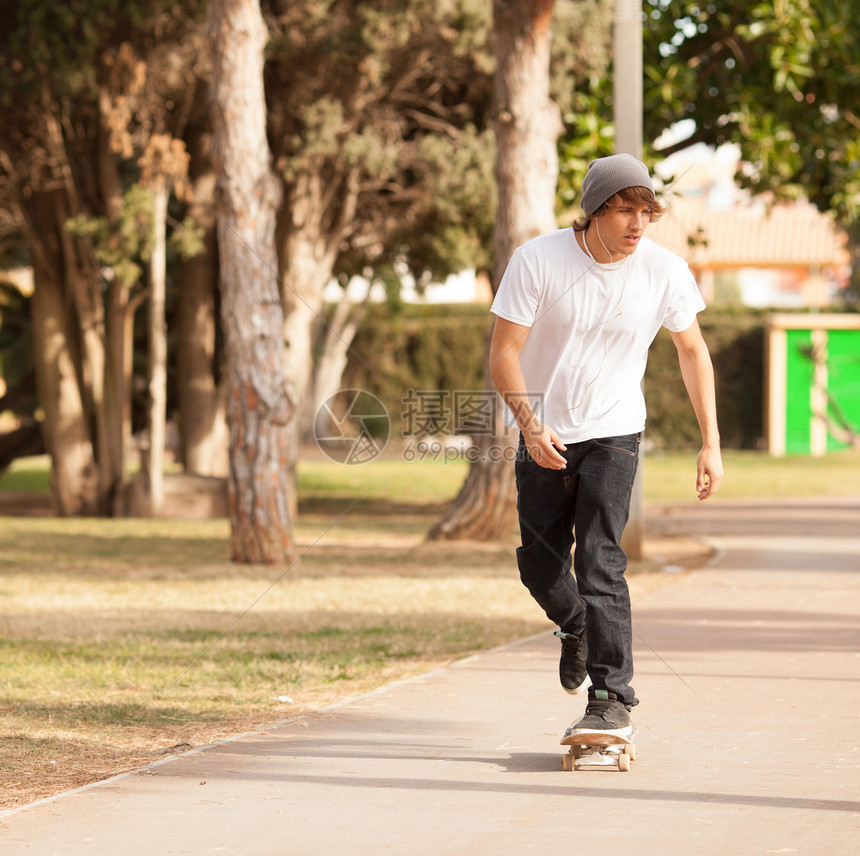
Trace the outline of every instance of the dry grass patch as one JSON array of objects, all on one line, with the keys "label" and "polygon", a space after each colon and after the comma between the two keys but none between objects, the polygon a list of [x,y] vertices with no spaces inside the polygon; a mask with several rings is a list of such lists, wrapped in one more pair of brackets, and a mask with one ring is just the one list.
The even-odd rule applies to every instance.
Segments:
[{"label": "dry grass patch", "polygon": [[[293,568],[237,567],[225,562],[227,522],[75,520],[0,518],[0,645],[4,667],[0,685],[0,705],[4,726],[0,744],[0,808],[19,805],[152,762],[168,754],[261,727],[547,628],[517,576],[510,544],[427,544],[421,539],[432,514],[418,525],[412,512],[403,519],[368,517],[324,534],[325,520],[311,518],[297,530],[303,559]],[[633,594],[667,582],[657,573],[631,575]]]},{"label": "dry grass patch", "polygon": [[327,524],[322,518],[297,531],[304,558],[293,569],[231,566],[226,561],[227,522],[75,520],[2,518],[0,524],[0,645],[4,667],[0,683],[0,709],[4,725],[0,743],[0,807],[16,806],[147,763],[175,751],[253,729],[451,661],[472,651],[532,633],[543,626],[511,572],[510,551],[480,546],[459,550],[423,545],[415,522],[400,520],[393,526],[354,521],[320,537]]}]

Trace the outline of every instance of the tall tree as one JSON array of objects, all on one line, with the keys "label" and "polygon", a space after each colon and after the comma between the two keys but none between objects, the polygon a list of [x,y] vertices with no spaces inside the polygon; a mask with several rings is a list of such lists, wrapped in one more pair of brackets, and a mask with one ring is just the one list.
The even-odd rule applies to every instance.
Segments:
[{"label": "tall tree", "polygon": [[717,145],[728,142],[738,144],[742,163],[736,179],[754,192],[780,198],[806,197],[823,212],[831,212],[851,236],[855,294],[860,294],[860,115],[856,104],[860,82],[860,37],[856,23],[860,10],[860,0],[836,3],[823,0],[769,3],[738,0],[713,4],[651,0],[646,4],[645,57],[646,74],[645,109],[646,137],[656,138],[661,131],[680,119],[694,119],[693,134],[660,154],[698,142]]},{"label": "tall tree", "polygon": [[148,381],[149,401],[147,425],[148,443],[144,469],[147,481],[148,512],[152,515],[161,514],[164,504],[164,466],[166,447],[168,343],[166,313],[167,273],[167,230],[168,206],[172,184],[180,182],[180,191],[184,191],[188,167],[188,156],[183,142],[160,133],[149,136],[146,150],[140,161],[143,185],[149,189],[153,203],[152,247],[149,260],[148,291]]},{"label": "tall tree", "polygon": [[[490,89],[487,0],[408,0],[356,3],[351,0],[271,0],[266,4],[273,36],[266,73],[271,106],[269,132],[285,191],[278,232],[285,320],[284,338],[295,396],[306,400],[310,388],[314,336],[333,332],[331,320],[322,326],[323,290],[335,275],[389,270],[396,261],[410,265],[419,280],[429,269],[440,275],[465,266],[485,267],[489,259],[485,240],[492,222],[492,142],[486,128]],[[328,338],[343,344],[349,329],[345,327]]]},{"label": "tall tree", "polygon": [[172,0],[106,0],[73,8],[60,0],[35,0],[26,4],[5,4],[0,14],[0,191],[27,243],[34,268],[33,324],[37,375],[47,448],[52,458],[52,483],[56,510],[62,514],[110,513],[121,506],[125,468],[124,448],[130,429],[130,322],[139,300],[131,291],[140,273],[152,216],[139,193],[129,195],[125,175],[136,170],[134,146],[127,152],[119,140],[134,135],[133,125],[145,135],[160,127],[172,132],[182,125],[186,72],[194,67],[194,11],[199,0],[185,0],[181,15]]},{"label": "tall tree", "polygon": [[225,380],[223,370],[223,352],[218,303],[218,253],[214,193],[217,178],[211,156],[212,137],[207,110],[199,109],[191,119],[186,137],[190,161],[189,170],[188,217],[203,231],[204,251],[182,262],[175,275],[178,283],[176,331],[177,402],[181,457],[185,472],[204,476],[227,477],[229,470],[227,459],[228,440],[225,412]]},{"label": "tall tree", "polygon": [[[555,206],[558,171],[557,140],[563,129],[558,106],[550,99],[550,58],[553,0],[521,2],[514,0],[493,0],[496,67],[494,79],[494,125],[496,136],[496,171],[499,199],[493,233],[494,259],[492,281],[495,292],[512,253],[523,242],[556,228]],[[496,418],[497,432],[480,436],[481,453],[476,459],[460,492],[442,520],[431,531],[430,538],[459,538],[496,539],[506,534],[511,525],[515,498],[514,474],[510,452],[516,441],[513,430],[503,428],[500,420]]]},{"label": "tall tree", "polygon": [[275,221],[281,187],[273,172],[266,134],[266,105],[263,80],[264,51],[268,35],[257,0],[210,0],[208,25],[212,54],[212,105],[213,153],[218,173],[217,203],[223,326],[227,359],[228,391],[227,416],[230,433],[230,475],[231,555],[238,562],[273,562],[289,559],[295,552],[287,499],[288,424],[295,408],[287,394],[282,345],[283,318],[278,285]]}]

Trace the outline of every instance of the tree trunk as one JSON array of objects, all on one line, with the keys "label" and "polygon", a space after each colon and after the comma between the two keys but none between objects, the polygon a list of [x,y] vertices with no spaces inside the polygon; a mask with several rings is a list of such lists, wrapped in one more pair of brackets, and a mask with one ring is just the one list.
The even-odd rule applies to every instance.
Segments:
[{"label": "tree trunk", "polygon": [[191,156],[191,175],[194,191],[187,214],[200,226],[206,230],[204,251],[181,264],[180,273],[177,349],[179,421],[183,464],[186,472],[198,475],[224,477],[229,471],[227,457],[228,440],[225,413],[224,383],[220,376],[216,298],[218,279],[216,223],[212,210],[216,177],[211,164],[211,135],[205,132],[191,134],[188,143]]},{"label": "tree trunk", "polygon": [[161,175],[153,182],[153,248],[149,268],[148,357],[148,447],[146,451],[146,484],[149,516],[156,516],[161,513],[164,503],[164,471],[166,428],[167,343],[165,312],[166,292],[166,224],[169,190],[166,177]]},{"label": "tree trunk", "polygon": [[111,455],[112,448],[106,401],[107,355],[107,333],[97,265],[89,241],[74,238],[66,228],[67,218],[84,213],[66,148],[60,120],[52,112],[46,118],[49,149],[55,159],[58,174],[65,180],[63,190],[55,195],[56,234],[63,260],[65,293],[78,319],[81,350],[78,366],[81,398],[86,417],[91,424],[91,440],[95,453],[99,491],[99,513],[106,514],[110,509],[117,484],[116,462]]},{"label": "tree trunk", "polygon": [[298,453],[308,410],[312,405],[310,399],[313,370],[313,349],[315,334],[319,327],[323,303],[322,292],[331,279],[339,245],[355,213],[357,198],[352,179],[348,176],[328,187],[321,175],[306,174],[299,177],[283,210],[278,229],[278,245],[280,253],[281,293],[284,310],[284,336],[285,358],[290,368],[291,393],[299,409],[299,416],[291,425],[289,476],[292,507],[295,511]]},{"label": "tree trunk", "polygon": [[281,281],[289,283],[289,288],[282,290],[285,321],[283,332],[284,360],[290,368],[290,382],[289,393],[296,405],[297,412],[288,429],[289,439],[289,452],[287,464],[287,482],[290,512],[294,516],[297,512],[297,473],[302,435],[302,415],[309,405],[309,390],[313,365],[313,342],[322,309],[322,295],[316,268],[310,271],[290,266],[291,273]]},{"label": "tree trunk", "polygon": [[[497,142],[496,172],[499,198],[493,233],[494,265],[491,285],[495,293],[513,251],[527,240],[557,228],[554,210],[558,168],[556,141],[563,128],[559,113],[549,96],[549,65],[553,0],[494,0],[494,39],[496,62],[494,81],[494,125]],[[513,464],[517,436],[514,430],[503,428],[503,420],[497,416],[495,432],[478,437],[477,453],[462,489],[440,522],[428,534],[429,539],[470,539],[493,540],[506,536],[514,527],[516,503]],[[485,386],[489,391],[494,388],[487,372]]]},{"label": "tree trunk", "polygon": [[268,37],[257,0],[209,0],[208,25],[212,56],[211,90],[214,158],[219,176],[216,198],[224,332],[228,375],[227,419],[230,430],[230,471],[231,555],[238,562],[273,562],[291,559],[294,549],[287,493],[288,425],[294,409],[286,391],[282,344],[283,314],[278,285],[275,243],[275,215],[279,201],[279,184],[272,171],[266,132],[266,108],[263,84],[263,51]]},{"label": "tree trunk", "polygon": [[[116,485],[110,514],[122,516],[128,513],[126,488],[129,482],[128,454],[132,435],[132,400],[133,347],[132,328],[129,317],[134,311],[130,308],[131,288],[119,278],[115,278],[107,285],[106,314],[107,355],[105,389],[106,422],[108,427],[108,441],[113,469],[116,475]],[[97,138],[97,172],[99,189],[104,209],[110,221],[116,221],[121,215],[123,190],[118,161],[110,142],[109,116],[111,107],[110,95],[105,87],[101,87],[99,93],[99,122]]]},{"label": "tree trunk", "polygon": [[46,194],[35,194],[32,209],[33,224],[41,248],[34,253],[34,291],[31,303],[36,373],[39,399],[45,415],[43,425],[45,445],[52,462],[51,481],[54,509],[59,516],[79,516],[96,515],[99,511],[98,471],[77,375],[74,351],[70,341],[70,325],[61,283],[62,259],[58,242],[54,240],[55,198],[62,190]]},{"label": "tree trunk", "polygon": [[323,345],[319,360],[313,371],[307,408],[303,416],[303,432],[306,442],[321,436],[329,436],[332,429],[329,411],[322,408],[323,403],[339,391],[342,377],[348,363],[348,354],[364,316],[371,289],[368,287],[367,295],[362,303],[353,303],[346,290],[327,323],[323,339]]}]

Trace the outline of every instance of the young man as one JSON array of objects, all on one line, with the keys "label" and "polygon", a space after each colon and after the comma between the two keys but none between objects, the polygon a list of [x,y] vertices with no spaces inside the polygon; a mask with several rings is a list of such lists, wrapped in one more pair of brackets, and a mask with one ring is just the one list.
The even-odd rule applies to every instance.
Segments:
[{"label": "young man", "polygon": [[696,318],[705,305],[686,262],[643,236],[648,224],[662,215],[646,165],[630,155],[620,154],[591,161],[581,189],[584,217],[572,226],[537,238],[515,250],[491,308],[497,317],[490,353],[491,375],[521,433],[516,473],[522,546],[516,552],[521,579],[558,630],[562,648],[559,670],[562,686],[571,694],[580,693],[590,681],[586,714],[568,733],[601,729],[624,735],[632,733],[630,710],[638,703],[631,685],[633,675],[631,609],[625,574],[628,560],[619,543],[626,523],[646,412],[641,386],[649,347],[660,327],[667,326],[677,349],[682,376],[700,427],[703,444],[697,460],[696,490],[703,501],[717,491],[722,475],[712,364]]}]

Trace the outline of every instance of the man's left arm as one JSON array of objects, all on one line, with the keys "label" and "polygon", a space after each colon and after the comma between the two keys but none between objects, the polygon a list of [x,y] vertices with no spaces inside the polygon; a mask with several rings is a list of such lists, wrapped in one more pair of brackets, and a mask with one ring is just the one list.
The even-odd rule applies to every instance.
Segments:
[{"label": "man's left arm", "polygon": [[682,376],[699,425],[702,437],[702,448],[697,459],[697,471],[696,490],[700,500],[706,499],[717,491],[723,474],[716,409],[716,399],[713,367],[708,349],[696,319],[691,326],[681,332],[671,332],[671,336],[677,350]]}]

